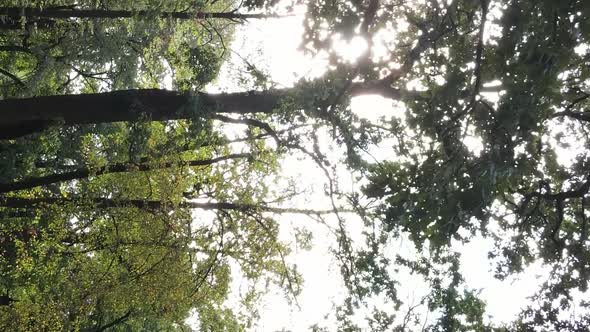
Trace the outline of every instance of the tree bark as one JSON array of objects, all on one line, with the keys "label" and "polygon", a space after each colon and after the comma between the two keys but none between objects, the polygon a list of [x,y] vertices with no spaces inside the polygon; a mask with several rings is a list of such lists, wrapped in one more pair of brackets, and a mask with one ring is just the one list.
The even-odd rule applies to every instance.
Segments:
[{"label": "tree bark", "polygon": [[[152,121],[163,121],[193,118],[197,116],[208,116],[223,113],[241,114],[272,113],[282,98],[291,94],[293,89],[277,89],[265,91],[252,91],[233,93],[212,94],[201,92],[192,95],[175,91],[159,89],[130,89],[101,93],[70,95],[43,96],[19,99],[0,100],[0,139],[13,139],[42,131],[54,124],[73,125],[93,124],[126,121],[136,121],[147,118]],[[389,99],[400,100],[407,98],[419,98],[418,92],[394,88],[384,80],[354,83],[347,89],[351,96],[368,95],[379,95]]]},{"label": "tree bark", "polygon": [[277,106],[279,99],[285,94],[280,90],[273,90],[265,92],[251,92],[213,94],[201,93],[192,96],[188,94],[173,91],[157,89],[145,89],[141,90],[125,90],[102,93],[71,95],[44,96],[20,99],[12,99],[0,100],[0,139],[13,139],[29,134],[42,131],[53,124],[76,125],[105,123],[123,121],[135,121],[145,118],[155,121],[164,121],[193,118],[198,114],[204,116],[217,113],[251,114],[258,113],[270,113]]},{"label": "tree bark", "polygon": [[20,181],[8,183],[0,183],[0,193],[6,193],[19,190],[31,189],[36,187],[74,180],[84,179],[93,176],[97,176],[107,174],[128,172],[137,171],[149,171],[157,169],[161,169],[170,168],[176,166],[202,166],[211,165],[221,161],[250,157],[251,154],[244,153],[240,154],[233,154],[205,160],[196,160],[172,162],[166,162],[161,164],[137,163],[127,162],[129,163],[118,163],[104,166],[93,170],[87,167],[80,168],[70,171],[62,173],[36,177],[27,178]]},{"label": "tree bark", "polygon": [[12,303],[17,301],[16,300],[7,295],[1,295],[0,298],[0,306],[8,306]]},{"label": "tree bark", "polygon": [[[243,21],[251,19],[279,18],[284,16],[272,14],[253,13],[249,14],[239,13],[233,11],[225,12],[157,12],[145,10],[105,10],[101,9],[49,8],[19,7],[0,7],[0,14],[18,22],[20,18],[42,18],[57,19],[80,18],[105,18],[110,19],[140,17],[149,18],[156,16],[162,18],[167,18],[187,20],[194,19],[224,19],[238,21]],[[14,24],[9,26],[13,28]]]},{"label": "tree bark", "polygon": [[[316,215],[329,214],[334,213],[334,210],[318,210],[274,207],[261,204],[250,204],[226,202],[204,202],[184,201],[175,206],[171,203],[157,200],[133,199],[90,198],[86,199],[66,197],[48,197],[32,198],[6,197],[0,196],[0,207],[18,209],[24,209],[37,208],[49,205],[57,205],[74,204],[79,205],[92,204],[92,208],[127,208],[132,207],[148,211],[166,211],[173,208],[210,210],[231,210],[247,212],[270,212],[280,214],[295,214]],[[338,212],[351,212],[342,210]]]}]

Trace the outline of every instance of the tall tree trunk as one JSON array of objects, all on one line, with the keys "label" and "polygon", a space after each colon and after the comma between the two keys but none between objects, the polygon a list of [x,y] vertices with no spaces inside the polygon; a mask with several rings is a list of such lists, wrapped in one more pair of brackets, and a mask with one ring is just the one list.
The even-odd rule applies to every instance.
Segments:
[{"label": "tall tree trunk", "polygon": [[[37,208],[49,205],[56,205],[75,204],[80,206],[88,204],[92,204],[92,208],[126,208],[133,207],[148,211],[166,211],[175,207],[170,203],[157,200],[129,199],[89,198],[85,199],[66,197],[47,197],[31,198],[9,197],[0,196],[0,207],[9,208],[21,209]],[[270,212],[280,214],[294,214],[317,215],[334,213],[334,210],[318,210],[274,207],[261,204],[252,204],[225,202],[204,202],[184,201],[179,203],[176,207],[186,209],[217,210],[222,210],[251,211]],[[349,212],[342,209],[340,212]]]},{"label": "tall tree trunk", "polygon": [[[293,92],[291,89],[213,94],[199,92],[193,95],[179,92],[160,89],[130,89],[102,93],[69,95],[43,96],[19,99],[0,100],[0,139],[13,139],[44,130],[53,124],[73,125],[107,123],[122,121],[135,121],[147,118],[153,121],[162,121],[188,119],[200,116],[206,117],[221,113],[247,114],[270,113],[279,105],[279,101]],[[368,95],[380,95],[386,98],[397,100],[408,98],[419,98],[419,93],[395,88],[383,80],[353,83],[347,89],[351,96]]]},{"label": "tall tree trunk", "polygon": [[102,93],[71,95],[44,96],[20,99],[12,99],[0,100],[0,139],[13,139],[29,134],[42,131],[52,124],[72,125],[105,123],[123,121],[136,121],[146,117],[153,121],[163,121],[194,118],[199,115],[204,116],[217,113],[251,114],[258,113],[270,113],[277,105],[280,98],[285,95],[285,91],[275,90],[264,92],[247,92],[224,94],[217,94],[199,93],[192,95],[173,91],[157,89],[145,89],[141,90],[125,90]]},{"label": "tall tree trunk", "polygon": [[[163,18],[169,18],[186,20],[195,19],[215,19],[213,18],[241,21],[252,19],[278,18],[284,16],[273,14],[249,13],[251,14],[238,13],[234,11],[224,12],[157,12],[145,10],[114,10],[92,9],[58,8],[11,7],[0,7],[0,15],[7,17],[14,21],[18,22],[20,18],[40,18],[57,19],[80,18],[109,18],[109,19],[138,17],[150,18],[156,16]],[[9,26],[13,28],[13,24]]]},{"label": "tall tree trunk", "polygon": [[202,166],[211,165],[222,161],[249,157],[252,155],[245,152],[241,154],[233,154],[205,160],[197,160],[170,162],[165,162],[160,164],[140,163],[139,164],[130,162],[126,163],[118,163],[104,166],[93,170],[89,168],[85,167],[62,173],[36,177],[27,178],[20,181],[8,183],[0,183],[0,193],[7,193],[13,191],[28,189],[51,184],[74,180],[84,179],[93,176],[97,176],[107,174],[128,172],[137,171],[148,171],[158,169],[170,168],[177,166]]}]

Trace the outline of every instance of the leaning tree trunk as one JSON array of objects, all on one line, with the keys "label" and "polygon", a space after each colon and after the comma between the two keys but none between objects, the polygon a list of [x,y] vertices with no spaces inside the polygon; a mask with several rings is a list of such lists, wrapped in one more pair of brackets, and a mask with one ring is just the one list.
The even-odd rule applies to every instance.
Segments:
[{"label": "leaning tree trunk", "polygon": [[206,117],[219,113],[252,114],[257,113],[270,113],[277,105],[279,100],[285,93],[279,90],[273,90],[265,92],[252,92],[212,94],[204,93],[190,94],[158,89],[144,89],[142,90],[125,90],[102,93],[70,95],[42,96],[29,98],[0,100],[0,139],[14,139],[25,135],[42,131],[53,124],[74,125],[106,123],[124,121],[135,121],[147,118],[153,121],[164,121],[194,118],[200,116]]},{"label": "leaning tree trunk", "polygon": [[[192,94],[160,89],[133,89],[90,94],[44,96],[18,99],[0,100],[0,139],[13,139],[42,131],[52,125],[76,125],[145,120],[158,121],[189,119],[199,117],[220,118],[219,113],[248,114],[265,113],[270,115],[277,107],[281,99],[296,92],[296,90],[290,89],[213,94],[201,92]],[[369,95],[377,95],[396,100],[416,97],[416,92],[403,90],[393,87],[385,80],[353,83],[346,87],[350,96]],[[303,98],[314,98],[314,96],[303,96]]]},{"label": "leaning tree trunk", "polygon": [[142,18],[151,18],[155,16],[162,18],[169,18],[186,20],[195,19],[224,19],[238,21],[244,21],[250,19],[278,18],[284,16],[272,14],[252,13],[246,14],[233,11],[225,12],[160,12],[145,10],[114,10],[92,9],[60,8],[45,8],[23,7],[0,7],[0,15],[1,15],[15,22],[20,21],[20,18],[38,18],[57,19],[80,18],[105,18],[109,19],[138,17]]},{"label": "leaning tree trunk", "polygon": [[[206,202],[184,201],[174,204],[170,202],[157,200],[135,199],[88,198],[60,197],[39,197],[33,198],[11,197],[0,196],[0,207],[11,209],[33,209],[45,207],[49,205],[62,205],[73,204],[78,207],[91,206],[94,208],[109,209],[124,208],[135,208],[152,212],[167,211],[174,208],[189,209],[212,210],[231,210],[245,212],[267,212],[279,214],[290,214],[321,215],[334,213],[335,209],[325,210],[302,209],[294,208],[269,206],[265,204],[255,204],[235,202]],[[351,212],[346,209],[339,212]]]}]

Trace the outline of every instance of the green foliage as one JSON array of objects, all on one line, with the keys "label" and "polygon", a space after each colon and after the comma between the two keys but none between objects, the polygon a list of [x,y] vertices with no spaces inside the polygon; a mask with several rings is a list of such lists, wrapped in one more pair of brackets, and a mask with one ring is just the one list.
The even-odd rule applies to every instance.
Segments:
[{"label": "green foliage", "polygon": [[[282,96],[278,107],[224,121],[249,125],[242,148],[248,155],[208,165],[189,167],[186,162],[231,155],[235,148],[203,110],[198,90],[214,81],[227,53],[225,47],[234,30],[215,21],[199,23],[161,18],[158,13],[169,10],[223,10],[228,2],[156,1],[76,1],[78,8],[153,9],[153,15],[123,19],[24,21],[0,33],[0,88],[3,98],[157,87],[169,76],[175,89],[195,94],[186,108],[195,109],[193,119],[158,123],[145,119],[132,124],[116,123],[66,127],[57,122],[50,130],[21,139],[0,142],[0,183],[65,174],[74,170],[90,170],[86,176],[0,195],[0,284],[10,305],[0,307],[0,324],[13,324],[22,330],[90,330],[112,325],[121,330],[179,330],[189,313],[195,312],[204,331],[240,331],[251,327],[260,285],[273,282],[294,296],[300,292],[301,276],[284,261],[290,247],[278,241],[279,227],[264,211],[266,202],[277,195],[269,181],[280,169],[276,152],[268,148],[262,136],[274,136],[278,152],[303,151],[327,173],[330,166],[316,131],[324,126],[345,153],[346,165],[360,174],[363,189],[347,197],[363,223],[364,246],[352,246],[341,218],[336,233],[343,276],[349,295],[335,313],[341,331],[361,331],[355,316],[365,308],[367,326],[374,331],[420,329],[427,331],[582,330],[590,324],[584,316],[563,320],[564,314],[589,305],[571,294],[587,292],[590,275],[586,202],[590,193],[589,161],[590,6],[587,1],[520,0],[500,1],[310,1],[305,18],[302,49],[327,58],[328,72],[319,79],[303,79],[291,90],[275,90],[268,77],[247,62],[257,88],[273,89],[243,93],[239,97]],[[553,271],[518,319],[507,327],[488,322],[484,303],[463,279],[456,247],[486,236],[496,242],[490,256],[499,280],[524,271],[534,262],[542,263]],[[396,101],[404,114],[376,122],[360,119],[350,108],[351,97],[360,94],[378,94]],[[250,289],[243,303],[249,314],[225,307],[236,266]],[[399,297],[403,272],[425,283],[429,291],[413,304]],[[353,64],[332,45],[363,39],[369,48]],[[241,208],[221,208],[208,215],[190,211],[185,202],[237,202]],[[412,257],[390,252],[393,240],[409,238],[417,251]],[[379,160],[369,159],[372,146],[386,142],[392,152]],[[311,130],[278,136],[268,124],[285,129],[307,124]],[[296,237],[302,247],[308,247],[313,234],[297,229]],[[268,8],[276,3],[256,0],[243,2],[247,8]],[[74,5],[73,1],[42,1],[39,6]],[[123,172],[104,172],[110,166],[124,163],[129,167]],[[330,179],[329,198],[344,196]],[[424,307],[433,317],[426,319],[416,310]],[[22,1],[2,1],[2,6],[23,5]],[[9,206],[20,199],[30,205]],[[216,104],[210,115],[225,109]]]},{"label": "green foliage", "polygon": [[[277,242],[277,226],[273,220],[254,211],[228,210],[201,217],[185,208],[175,207],[186,197],[255,204],[269,194],[259,181],[273,171],[274,155],[255,142],[258,153],[255,160],[234,160],[227,164],[198,167],[156,167],[170,161],[210,158],[231,152],[222,137],[205,124],[196,137],[183,122],[173,123],[138,122],[129,127],[123,124],[102,125],[74,130],[60,135],[50,132],[26,139],[2,143],[15,159],[5,159],[1,166],[19,173],[4,173],[3,181],[41,175],[87,165],[94,168],[118,162],[153,163],[153,171],[105,174],[81,179],[72,183],[57,183],[11,194],[11,197],[66,197],[75,198],[76,202],[15,208],[0,208],[1,224],[1,290],[16,300],[13,305],[0,307],[0,324],[21,330],[93,330],[117,321],[115,330],[135,330],[144,329],[179,330],[191,310],[196,310],[201,326],[216,331],[242,331],[246,320],[224,306],[233,276],[230,264],[237,264],[243,272],[243,278],[255,284],[264,280],[299,283],[294,271],[284,265],[280,256],[289,253],[285,246]],[[121,199],[148,199],[163,202],[161,209],[153,210],[134,207],[99,208],[93,199],[102,197]],[[16,161],[26,161],[25,167],[11,168]],[[31,138],[43,143],[31,148]],[[245,181],[241,174],[249,174],[252,181]]]},{"label": "green foliage", "polygon": [[[328,54],[330,65],[343,77],[350,75],[366,90],[398,101],[405,114],[366,125],[366,137],[379,137],[392,146],[391,154],[376,162],[351,161],[349,165],[361,172],[366,183],[360,195],[353,196],[352,202],[365,213],[367,247],[356,253],[356,273],[352,274],[350,290],[361,299],[345,304],[344,316],[350,316],[370,298],[380,299],[386,293],[390,307],[398,310],[397,286],[387,268],[398,268],[404,262],[416,272],[427,275],[439,258],[463,243],[489,236],[497,244],[489,256],[496,264],[496,277],[503,279],[523,271],[533,262],[542,262],[554,272],[537,294],[538,305],[531,305],[513,326],[529,331],[535,326],[549,330],[578,329],[587,322],[579,316],[566,321],[561,318],[582,302],[570,295],[577,291],[586,292],[588,283],[587,216],[586,207],[590,185],[588,174],[588,47],[590,36],[587,23],[590,13],[587,1],[460,1],[449,2],[393,3],[330,1],[313,2],[307,12],[303,48],[314,54]],[[485,330],[482,319],[484,308],[476,293],[459,290],[458,285],[432,284],[432,297],[427,301],[431,312],[442,311],[442,317],[429,329],[433,331]],[[346,64],[345,56],[332,47],[335,40],[349,41],[356,38],[369,39],[375,48],[360,56],[356,64]],[[384,253],[392,238],[410,238],[419,252],[427,252],[432,256],[398,261]],[[399,325],[387,310],[376,309],[371,319],[376,330]],[[341,121],[342,133],[360,125],[356,118]],[[377,204],[375,209],[365,209],[366,199]],[[384,55],[376,55],[380,45],[388,48]],[[349,157],[363,147],[351,145]],[[381,40],[378,35],[396,36]]]},{"label": "green foliage", "polygon": [[95,18],[91,19],[46,19],[46,23],[32,19],[23,21],[14,29],[4,30],[0,37],[0,68],[16,77],[1,76],[3,97],[60,94],[64,93],[105,91],[143,87],[159,87],[168,75],[179,88],[185,90],[206,85],[214,79],[224,58],[224,40],[232,34],[232,26],[223,28],[216,22],[199,24],[192,20],[163,19],[157,14],[164,11],[189,10],[222,11],[228,3],[224,0],[211,5],[179,0],[162,3],[158,1],[105,1],[99,5],[93,1],[54,1],[39,3],[23,3],[19,1],[2,1],[0,6],[37,6],[45,8],[74,6],[78,9],[135,10],[153,10],[153,17],[146,16],[124,19]]}]

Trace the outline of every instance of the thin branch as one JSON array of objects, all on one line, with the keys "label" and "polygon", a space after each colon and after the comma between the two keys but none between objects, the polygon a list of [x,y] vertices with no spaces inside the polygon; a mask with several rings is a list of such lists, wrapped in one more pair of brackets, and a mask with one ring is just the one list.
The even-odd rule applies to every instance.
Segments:
[{"label": "thin branch", "polygon": [[329,196],[332,207],[332,211],[338,220],[339,233],[337,235],[339,244],[346,255],[348,260],[348,266],[346,261],[342,259],[343,268],[346,275],[346,279],[355,276],[354,269],[354,261],[351,249],[351,244],[344,226],[344,221],[339,213],[339,209],[336,204],[334,198],[336,192],[335,185],[330,173],[325,166],[323,161],[318,156],[318,151],[314,154],[303,147],[292,143],[289,147],[297,149],[311,158],[324,173],[328,181]]},{"label": "thin branch", "polygon": [[93,331],[97,332],[101,332],[106,330],[112,327],[124,322],[129,319],[132,313],[132,310],[128,310],[126,313],[109,323],[105,325],[98,327]]},{"label": "thin branch", "polygon": [[277,134],[272,127],[268,124],[259,120],[248,118],[237,119],[226,116],[219,114],[214,114],[210,117],[227,123],[241,124],[253,126],[261,129],[265,131],[269,135],[273,137],[277,144],[277,146],[281,146],[281,141]]},{"label": "thin branch", "polygon": [[573,118],[582,121],[590,121],[590,111],[577,112],[573,112],[572,109],[582,102],[589,98],[590,98],[590,94],[584,93],[582,95],[574,100],[569,104],[567,106],[563,111],[554,113],[551,117],[552,118],[560,117],[565,116]]},{"label": "thin branch", "polygon": [[[198,292],[205,281],[210,274],[214,271],[216,266],[219,259],[219,255],[222,254],[223,256],[225,228],[222,217],[221,219],[219,216],[217,219],[220,223],[219,232],[219,242],[218,247],[215,251],[214,256],[213,254],[213,259],[209,258],[212,261],[208,264],[207,268],[203,274],[199,279],[195,285],[191,293],[191,297]],[[231,215],[225,211],[221,210],[220,209],[219,213],[223,214],[231,219]]]},{"label": "thin branch", "polygon": [[590,122],[590,111],[576,112],[574,112],[570,110],[564,110],[566,111],[557,112],[552,115],[551,114],[551,118],[564,117],[568,117],[579,120],[579,121]]},{"label": "thin branch", "polygon": [[529,196],[544,198],[543,199],[556,201],[559,200],[565,200],[573,198],[580,198],[585,196],[589,192],[590,188],[590,175],[588,175],[585,182],[576,189],[561,192],[553,194],[549,192],[542,194],[538,192],[530,193],[524,196],[530,195]]},{"label": "thin branch", "polygon": [[486,22],[486,18],[488,10],[488,5],[485,0],[480,0],[481,6],[481,16],[479,28],[478,39],[478,43],[476,49],[475,63],[475,67],[473,73],[474,78],[475,76],[475,81],[470,101],[464,110],[458,113],[452,117],[450,122],[452,123],[458,120],[465,115],[474,112],[477,101],[477,97],[481,91],[482,85],[482,60],[484,45],[484,34]]},{"label": "thin branch", "polygon": [[106,174],[141,171],[143,172],[181,166],[208,166],[223,161],[252,157],[252,154],[243,153],[239,154],[232,154],[215,158],[202,160],[179,161],[159,163],[142,163],[138,164],[131,162],[111,164],[94,169],[87,167],[83,167],[67,172],[36,177],[27,178],[19,181],[8,183],[0,183],[0,193],[6,193],[14,191],[29,189],[42,186],[74,180],[84,179],[93,176],[98,176]]},{"label": "thin branch", "polygon": [[[298,301],[297,297],[297,293],[294,287],[295,282],[293,281],[288,269],[288,264],[287,266],[285,255],[282,249],[277,245],[277,250],[279,254],[282,264],[285,270],[285,277],[287,280],[289,292],[290,292],[297,307],[301,310],[301,307]],[[276,243],[276,237],[271,230],[259,217],[252,214],[248,214],[256,221],[256,223],[260,225],[269,236],[273,237],[273,239]]]},{"label": "thin branch", "polygon": [[587,223],[587,219],[585,213],[585,197],[581,197],[581,213],[582,223],[581,228],[580,241],[581,245],[584,245],[587,239],[587,234],[588,230]]},{"label": "thin branch", "polygon": [[19,87],[26,88],[26,87],[25,83],[15,75],[2,68],[0,68],[0,73],[8,77],[18,85]]}]

